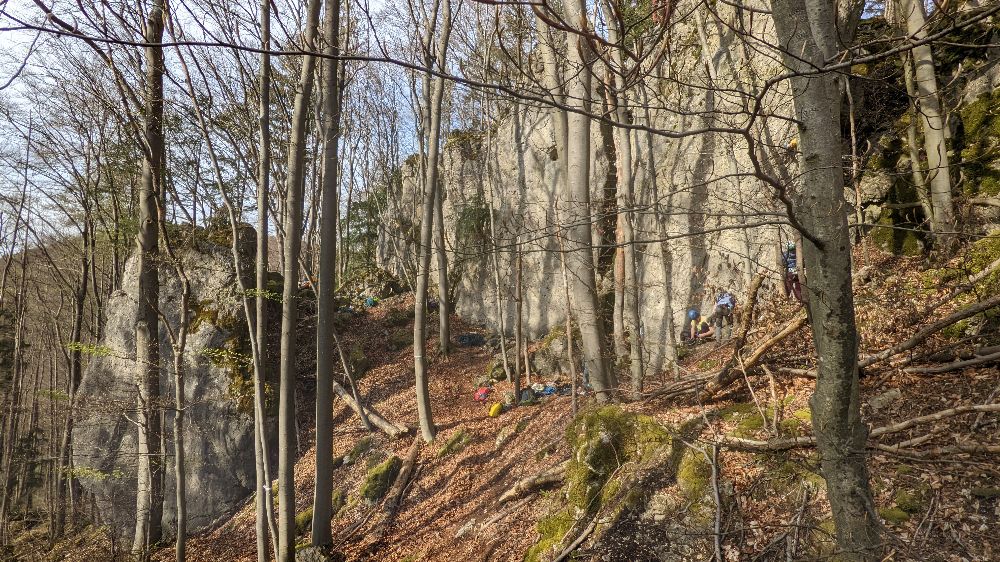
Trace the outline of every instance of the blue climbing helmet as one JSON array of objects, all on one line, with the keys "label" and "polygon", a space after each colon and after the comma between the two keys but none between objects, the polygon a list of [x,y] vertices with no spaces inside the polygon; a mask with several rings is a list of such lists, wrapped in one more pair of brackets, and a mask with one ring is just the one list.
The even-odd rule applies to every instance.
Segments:
[{"label": "blue climbing helmet", "polygon": [[700,315],[697,309],[694,308],[690,308],[687,312],[687,316],[688,320],[696,320],[698,319]]}]

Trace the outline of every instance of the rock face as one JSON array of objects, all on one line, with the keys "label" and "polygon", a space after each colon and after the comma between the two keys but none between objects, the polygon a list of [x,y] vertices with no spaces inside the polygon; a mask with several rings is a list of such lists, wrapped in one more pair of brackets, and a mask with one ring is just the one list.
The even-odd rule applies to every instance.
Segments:
[{"label": "rock face", "polygon": [[[191,282],[191,326],[184,358],[186,410],[185,442],[187,470],[189,531],[204,527],[238,507],[253,492],[255,485],[254,440],[250,372],[245,360],[247,334],[237,280],[229,248],[200,237],[187,248],[177,251]],[[134,322],[137,305],[134,295],[137,282],[137,263],[134,258],[127,262],[123,285],[127,290],[117,293],[108,301],[105,336],[86,369],[78,394],[77,421],[73,432],[75,473],[84,489],[92,494],[105,523],[126,532],[134,526],[136,483],[136,406]],[[160,326],[162,367],[160,380],[165,452],[163,526],[167,534],[174,525],[173,422],[173,352],[162,322]],[[179,322],[180,287],[173,266],[160,266],[160,311],[175,330]],[[253,232],[245,231],[243,247],[252,248]]]},{"label": "rock face", "polygon": [[[793,239],[774,189],[754,175],[753,159],[772,177],[791,183],[796,174],[795,131],[787,118],[793,104],[786,85],[778,85],[765,99],[764,115],[758,119],[752,135],[763,140],[751,148],[740,134],[723,132],[674,137],[637,130],[632,132],[636,210],[634,218],[644,354],[657,370],[662,362],[664,346],[688,307],[708,308],[717,289],[727,289],[740,296],[756,273],[763,271],[778,279],[780,243]],[[563,187],[562,168],[547,111],[514,105],[491,131],[452,131],[442,154],[443,211],[455,310],[461,317],[493,327],[498,327],[489,217],[494,216],[500,276],[500,296],[508,335],[512,333],[518,252],[521,256],[524,326],[529,338],[539,338],[564,319],[564,299],[558,238],[573,208],[585,203],[570,200]],[[676,81],[665,79],[647,94],[648,113],[636,106],[634,120],[658,130],[682,133],[705,128],[736,129],[744,123],[741,103],[732,96],[711,93],[700,47],[695,43],[679,47],[671,63]],[[616,222],[616,158],[612,126],[594,120],[591,127],[591,193],[597,273],[606,310],[610,318]],[[740,47],[731,30],[750,25],[765,52],[774,40],[772,27],[765,17],[748,20],[729,6],[718,6],[721,16],[741,23],[709,29],[707,42],[723,88],[751,92],[757,82],[782,70],[773,60]],[[380,265],[398,276],[413,278],[422,198],[415,161],[404,166],[401,185],[388,197],[390,221],[382,231],[378,256]],[[644,104],[638,92],[632,103]],[[698,37],[690,23],[690,37]],[[596,90],[592,99],[604,99]]]}]

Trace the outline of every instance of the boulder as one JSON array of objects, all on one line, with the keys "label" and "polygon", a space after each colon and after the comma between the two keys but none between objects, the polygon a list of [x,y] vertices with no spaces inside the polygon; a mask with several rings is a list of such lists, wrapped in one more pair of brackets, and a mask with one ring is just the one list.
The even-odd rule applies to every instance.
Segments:
[{"label": "boulder", "polygon": [[[189,531],[194,533],[240,507],[255,488],[254,438],[252,408],[252,376],[248,359],[248,337],[231,250],[221,241],[199,231],[192,236],[174,236],[177,252],[191,283],[190,330],[184,355],[186,414],[184,434],[186,452],[188,520]],[[134,257],[127,262],[122,284],[125,289],[112,295],[107,303],[105,333],[96,353],[90,357],[77,396],[77,413],[73,434],[74,472],[81,486],[93,496],[104,523],[128,534],[134,526],[137,454],[135,333],[137,262]],[[164,507],[162,522],[167,536],[172,532],[175,508],[174,450],[172,405],[174,396],[173,353],[162,321],[160,329],[162,429],[165,437],[164,464]],[[180,323],[180,288],[174,268],[165,262],[160,269],[160,312],[175,330]],[[247,253],[253,248],[254,233],[248,228],[241,245]],[[243,262],[252,273],[252,258]]]}]

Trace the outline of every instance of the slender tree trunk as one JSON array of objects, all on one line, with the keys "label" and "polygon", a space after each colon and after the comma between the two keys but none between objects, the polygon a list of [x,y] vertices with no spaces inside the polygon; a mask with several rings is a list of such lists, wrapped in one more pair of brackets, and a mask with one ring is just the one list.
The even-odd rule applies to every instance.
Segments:
[{"label": "slender tree trunk", "polygon": [[910,53],[903,53],[902,58],[902,64],[904,72],[904,79],[909,101],[908,108],[910,115],[907,125],[907,145],[910,163],[911,177],[915,190],[926,220],[932,221],[934,216],[929,187],[920,165],[920,154],[918,144],[917,125],[919,109],[916,104],[917,94],[913,68],[910,58]]},{"label": "slender tree trunk", "polygon": [[[271,482],[269,449],[266,443],[268,433],[265,427],[267,417],[264,405],[264,382],[267,374],[264,368],[267,355],[267,281],[269,254],[269,219],[268,215],[270,191],[270,92],[271,86],[270,45],[270,0],[260,0],[261,37],[262,53],[259,80],[260,94],[258,112],[259,146],[259,158],[257,174],[257,230],[255,271],[256,275],[256,286],[254,323],[256,356],[253,364],[255,475],[256,479],[255,496],[255,526],[257,562],[268,562],[268,536],[269,530],[277,558],[276,530],[273,520],[273,497],[270,491]],[[247,303],[246,317],[251,317]]]},{"label": "slender tree trunk", "polygon": [[139,283],[138,288],[138,309],[135,327],[138,394],[137,416],[139,425],[136,514],[136,524],[132,550],[135,557],[147,558],[150,547],[160,540],[163,497],[161,484],[163,465],[160,444],[161,425],[160,406],[160,365],[158,311],[159,284],[157,263],[159,254],[159,212],[162,195],[164,146],[163,129],[163,86],[164,64],[162,42],[165,6],[163,0],[154,0],[146,22],[146,77],[145,151],[139,205],[139,229],[137,234]]},{"label": "slender tree trunk", "polygon": [[[580,34],[567,34],[568,71],[567,104],[580,111],[567,115],[567,141],[565,157],[567,162],[566,189],[570,215],[568,234],[568,250],[567,263],[573,287],[572,293],[582,341],[583,353],[590,381],[600,401],[606,401],[614,395],[615,377],[607,365],[606,348],[606,332],[600,315],[593,252],[592,214],[590,196],[590,117],[586,113],[590,108],[591,84],[591,61],[586,59],[589,48],[587,41]],[[569,0],[564,4],[566,21],[586,24],[586,6],[583,0]]]},{"label": "slender tree trunk", "polygon": [[[616,257],[620,260],[620,284],[620,295],[616,294],[616,306],[620,308],[622,337],[622,344],[627,345],[630,367],[633,398],[638,399],[643,391],[644,370],[640,332],[639,297],[637,278],[637,267],[634,242],[634,209],[635,205],[634,188],[632,137],[630,129],[616,126],[613,132],[616,152],[618,225],[620,247]],[[614,68],[608,67],[608,100],[617,121],[623,124],[628,124],[628,101],[627,92],[619,86],[619,77]],[[606,0],[602,5],[609,23],[608,32],[609,41],[613,44],[619,44],[623,39],[623,34]],[[625,72],[625,59],[620,49],[613,49],[612,58],[618,72]],[[629,336],[628,343],[623,340],[626,329]]]},{"label": "slender tree trunk", "polygon": [[[74,300],[74,312],[71,336],[73,345],[70,350],[69,389],[69,402],[67,410],[62,442],[59,450],[59,467],[56,484],[56,496],[61,502],[66,493],[67,481],[71,482],[72,478],[67,469],[72,452],[72,437],[76,392],[82,378],[82,361],[81,350],[85,303],[90,272],[89,255],[85,248],[89,245],[89,230],[83,229],[83,242],[84,250],[81,255],[80,282],[77,288]],[[60,509],[56,517],[54,535],[59,536],[63,535],[65,520],[65,509]]]},{"label": "slender tree trunk", "polygon": [[[439,308],[438,312],[439,320],[439,354],[444,357],[449,356],[450,346],[450,296],[448,274],[448,262],[445,244],[443,209],[444,185],[439,185],[435,190],[435,241],[437,261],[438,279]],[[444,57],[440,57],[439,68],[444,69]]]},{"label": "slender tree trunk", "polygon": [[[427,379],[426,340],[427,293],[432,245],[433,226],[437,193],[439,189],[439,156],[441,120],[441,105],[445,81],[439,77],[435,81],[428,105],[429,121],[426,174],[424,184],[425,188],[421,227],[420,252],[415,299],[414,342],[414,365],[419,422],[423,438],[429,443],[433,441],[436,431],[433,422]],[[439,41],[438,65],[443,68],[451,25],[450,0],[442,0],[442,26]]]},{"label": "slender tree trunk", "polygon": [[317,359],[315,477],[312,530],[312,546],[324,546],[332,543],[331,527],[333,482],[332,478],[333,438],[332,388],[335,365],[333,352],[336,346],[334,319],[336,311],[337,244],[338,192],[339,168],[338,164],[340,107],[338,62],[334,57],[339,54],[340,0],[327,0],[324,23],[325,51],[330,56],[323,61],[325,81],[323,95],[323,121],[324,137],[322,199],[320,238],[319,288],[317,322]]},{"label": "slender tree trunk", "polygon": [[[955,238],[953,232],[956,227],[951,189],[950,166],[947,150],[947,131],[939,94],[933,53],[930,43],[914,46],[911,52],[915,73],[916,97],[913,102],[917,108],[924,134],[924,144],[927,161],[927,182],[929,186],[932,210],[931,227],[943,250],[947,251]],[[914,0],[897,0],[900,18],[905,22],[905,31],[912,41],[921,41],[927,37],[926,17],[922,3]]]},{"label": "slender tree trunk", "polygon": [[[850,261],[851,248],[844,188],[840,118],[841,90],[836,73],[791,78],[800,143],[800,177],[798,186],[790,186],[793,209],[802,225],[821,246],[807,240],[804,244],[804,254],[809,265],[808,302],[819,366],[815,392],[811,400],[815,433],[835,525],[837,542],[845,560],[879,560],[879,527],[873,506],[866,463],[867,431],[860,414],[857,356],[858,340],[855,321]],[[838,50],[833,4],[819,0],[775,0],[772,4],[776,31],[783,48],[783,60],[790,70],[804,72],[823,65]]]},{"label": "slender tree trunk", "polygon": [[[298,90],[296,94],[289,141],[285,212],[283,228],[284,234],[284,278],[283,282],[278,427],[278,452],[279,462],[278,475],[279,497],[278,524],[278,562],[289,562],[295,559],[295,504],[294,471],[296,448],[295,381],[296,377],[295,358],[297,351],[296,340],[299,269],[302,232],[303,194],[305,175],[306,131],[308,124],[309,108],[313,87],[316,56],[306,55],[303,60]],[[304,49],[311,52],[315,47],[320,8],[320,0],[310,0],[308,5]]]}]

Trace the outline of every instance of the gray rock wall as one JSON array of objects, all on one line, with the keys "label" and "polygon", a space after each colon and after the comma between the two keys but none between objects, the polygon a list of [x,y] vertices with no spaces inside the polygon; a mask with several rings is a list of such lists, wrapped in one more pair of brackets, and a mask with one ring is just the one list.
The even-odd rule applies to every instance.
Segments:
[{"label": "gray rock wall", "polygon": [[[200,239],[196,248],[179,251],[192,286],[192,328],[184,357],[186,410],[185,438],[187,470],[189,531],[205,526],[238,507],[255,489],[255,474],[252,412],[234,396],[242,381],[237,359],[211,358],[212,350],[227,349],[240,353],[239,340],[246,332],[236,276],[229,249]],[[91,357],[78,393],[77,419],[74,431],[74,464],[81,486],[93,493],[104,522],[126,532],[134,526],[137,428],[135,410],[136,406],[134,316],[138,305],[131,291],[115,293],[107,304],[106,334],[96,355]],[[164,412],[163,428],[166,439],[163,525],[167,532],[174,527],[173,420],[172,406],[174,393],[172,370],[173,353],[162,324],[160,352],[164,362],[160,382]],[[173,327],[178,325],[180,290],[173,267],[160,266],[160,310]],[[137,264],[134,258],[127,263],[122,286],[133,289],[137,283]]]},{"label": "gray rock wall", "polygon": [[[717,132],[677,138],[635,130],[632,135],[637,210],[635,215],[642,323],[647,357],[659,368],[671,319],[677,326],[689,305],[707,309],[717,288],[729,289],[739,296],[757,271],[778,279],[778,245],[792,238],[784,222],[784,209],[769,186],[753,175],[752,153],[769,174],[789,182],[795,175],[794,128],[786,118],[793,106],[786,88],[779,86],[763,94],[765,114],[751,124],[752,136],[763,140],[750,148],[741,134]],[[463,211],[476,204],[491,208],[497,221],[502,300],[509,333],[513,324],[517,247],[522,255],[525,326],[530,338],[539,337],[565,318],[558,234],[571,202],[560,194],[561,168],[546,110],[521,107],[508,112],[492,135],[480,135],[476,144],[466,132],[451,135],[443,154],[444,213],[457,313],[467,319],[497,327],[495,286],[488,242],[469,247],[470,233],[462,224]],[[655,82],[646,102],[654,128],[679,133],[703,128],[746,127],[747,115],[738,112],[760,81],[781,71],[778,61],[736,42],[732,29],[708,24],[708,43],[721,87],[748,92],[743,98],[732,91],[710,92],[705,86],[709,84],[693,22],[680,28],[670,63],[676,80]],[[596,216],[595,241],[599,255],[598,275],[603,292],[612,291],[616,161],[611,126],[595,121],[592,127],[591,207]],[[381,234],[379,264],[399,275],[413,275],[421,198],[416,165],[405,166],[401,192],[394,195],[390,213],[409,228],[390,226]],[[771,22],[759,14],[748,22],[743,13],[745,25],[752,25],[758,48],[774,38]],[[735,22],[736,15],[731,6],[717,5],[723,16]],[[642,107],[635,107],[636,122],[646,120]],[[654,166],[646,168],[651,153]]]}]

